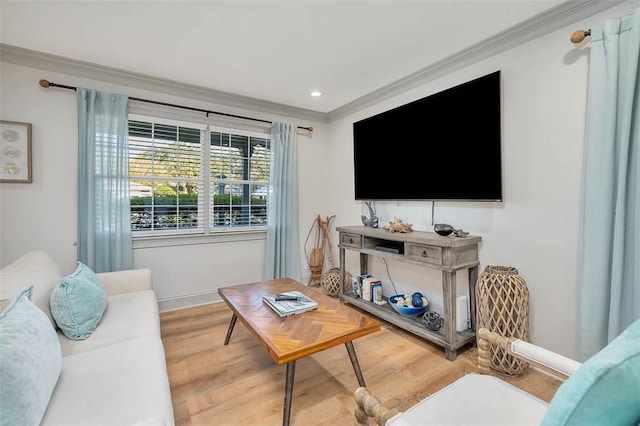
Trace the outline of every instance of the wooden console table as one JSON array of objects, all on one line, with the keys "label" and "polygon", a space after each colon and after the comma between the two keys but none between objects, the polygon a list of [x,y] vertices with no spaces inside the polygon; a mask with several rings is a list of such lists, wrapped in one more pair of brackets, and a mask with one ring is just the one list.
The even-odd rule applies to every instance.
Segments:
[{"label": "wooden console table", "polygon": [[[340,299],[344,303],[348,303],[406,330],[420,337],[444,347],[446,358],[451,361],[456,359],[458,349],[466,344],[475,342],[475,287],[478,276],[478,250],[482,237],[470,235],[463,238],[452,236],[443,237],[433,232],[415,231],[408,233],[392,233],[383,229],[375,229],[363,226],[347,226],[335,228],[339,233],[339,245],[341,278],[339,282],[344,282],[345,268],[345,250],[360,252],[360,274],[366,274],[368,270],[368,255],[419,265],[442,271],[443,305],[443,327],[436,332],[426,328],[421,317],[405,317],[394,311],[388,304],[378,305],[354,296],[353,292],[346,291],[341,287]],[[456,272],[468,268],[469,283],[470,329],[458,332],[455,325],[456,311]],[[393,253],[377,250],[376,247],[390,243],[389,242],[401,243],[402,253]]]}]

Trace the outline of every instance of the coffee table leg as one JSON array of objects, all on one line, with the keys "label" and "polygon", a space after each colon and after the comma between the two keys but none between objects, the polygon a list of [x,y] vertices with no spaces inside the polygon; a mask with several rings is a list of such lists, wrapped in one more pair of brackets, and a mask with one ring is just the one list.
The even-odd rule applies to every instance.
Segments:
[{"label": "coffee table leg", "polygon": [[224,345],[227,345],[228,344],[233,330],[237,320],[237,317],[235,313],[233,313],[227,333],[224,343]]},{"label": "coffee table leg", "polygon": [[352,341],[345,342],[345,345],[348,353],[358,381],[360,387],[364,387],[366,386],[357,358],[355,350]]},{"label": "coffee table leg", "polygon": [[290,414],[292,397],[294,380],[295,368],[295,360],[286,364],[286,374],[285,397],[284,405],[283,422],[283,426],[288,426],[290,421]]}]

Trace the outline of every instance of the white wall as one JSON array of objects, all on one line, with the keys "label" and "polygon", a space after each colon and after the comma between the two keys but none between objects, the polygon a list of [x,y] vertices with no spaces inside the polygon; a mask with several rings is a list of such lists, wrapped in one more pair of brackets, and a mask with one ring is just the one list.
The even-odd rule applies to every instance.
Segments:
[{"label": "white wall", "polygon": [[[606,18],[624,16],[631,7],[627,4],[610,10],[472,65],[403,94],[331,123],[330,150],[333,160],[332,187],[342,187],[333,200],[334,209],[338,214],[337,226],[360,224],[360,215],[369,213],[365,205],[354,201],[352,162],[352,122],[412,101],[497,70],[502,70],[502,122],[504,203],[435,203],[435,216],[431,218],[431,202],[377,202],[376,206],[381,226],[396,216],[414,225],[415,230],[432,230],[432,223],[447,223],[483,237],[480,252],[480,272],[488,265],[506,265],[516,267],[527,282],[530,300],[530,332],[532,341],[571,357],[578,358],[578,285],[580,270],[582,172],[588,74],[589,46],[578,49],[568,41],[573,30],[600,25]],[[434,300],[436,308],[441,307],[442,292],[439,272],[400,263],[388,262],[390,276],[399,292],[422,291]],[[369,271],[385,282],[384,294],[392,294],[385,265],[379,260],[372,260]],[[409,152],[388,152],[388,161],[402,162],[402,157],[429,150],[423,146]],[[359,268],[358,256],[347,251],[348,272],[357,273]],[[469,277],[464,273],[458,280],[458,293],[464,293]],[[425,166],[441,159],[431,159],[425,154]],[[428,131],[416,123],[416,132]],[[375,167],[384,173],[384,164]]]},{"label": "white wall", "polygon": [[[0,117],[5,120],[33,123],[33,151],[32,156],[33,184],[0,184],[0,266],[4,266],[23,254],[34,249],[42,249],[51,254],[65,274],[74,271],[77,258],[75,242],[77,238],[77,124],[76,101],[74,92],[62,89],[44,89],[37,84],[43,78],[62,84],[86,87],[177,104],[243,115],[290,122],[300,125],[314,127],[313,135],[299,134],[300,245],[303,245],[309,228],[317,213],[327,216],[324,177],[328,170],[316,159],[324,156],[327,124],[279,116],[271,116],[173,96],[2,62],[0,66]],[[217,291],[219,287],[262,280],[264,248],[264,235],[243,236],[242,241],[221,243],[215,240],[210,243],[193,243],[163,247],[134,243],[134,267],[151,267],[161,309],[166,310],[218,300]],[[130,112],[145,112],[152,108],[147,104],[131,103]],[[174,109],[169,112],[185,120],[195,115]],[[304,280],[309,273],[304,267],[306,260],[301,249],[301,268]],[[212,118],[212,122],[229,125],[229,120]],[[236,125],[246,127],[247,123],[236,121]]]}]

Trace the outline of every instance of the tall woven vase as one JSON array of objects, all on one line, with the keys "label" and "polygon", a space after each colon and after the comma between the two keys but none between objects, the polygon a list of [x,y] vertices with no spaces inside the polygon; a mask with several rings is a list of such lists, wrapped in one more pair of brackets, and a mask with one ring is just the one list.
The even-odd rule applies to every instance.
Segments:
[{"label": "tall woven vase", "polygon": [[309,265],[311,273],[311,282],[316,285],[319,285],[321,282],[322,274],[324,259],[324,250],[321,248],[313,248],[309,260]]},{"label": "tall woven vase", "polygon": [[[486,267],[477,280],[476,291],[476,323],[478,329],[483,327],[508,337],[513,337],[529,342],[529,295],[525,280],[518,273],[515,267],[490,265]],[[529,364],[517,359],[495,345],[491,345],[490,350],[491,367],[496,371],[511,376],[519,376],[527,370]]]}]

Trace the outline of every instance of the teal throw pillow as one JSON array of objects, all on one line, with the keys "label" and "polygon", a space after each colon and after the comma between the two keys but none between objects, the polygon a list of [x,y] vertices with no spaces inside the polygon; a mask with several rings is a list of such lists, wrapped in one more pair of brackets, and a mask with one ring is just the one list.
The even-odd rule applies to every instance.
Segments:
[{"label": "teal throw pillow", "polygon": [[18,294],[11,304],[0,315],[0,426],[29,425],[37,425],[41,422],[62,369],[62,356],[58,336],[46,314],[31,301],[32,286]]},{"label": "teal throw pillow", "polygon": [[551,401],[542,423],[543,426],[574,425],[640,425],[640,319],[632,324],[619,336],[602,350],[587,360],[570,378],[561,385]]},{"label": "teal throw pillow", "polygon": [[83,340],[88,338],[95,330],[103,315],[107,305],[107,295],[97,275],[88,267],[79,261],[75,272],[68,276],[61,278],[52,293],[50,305],[53,318],[66,337],[73,340]]}]

